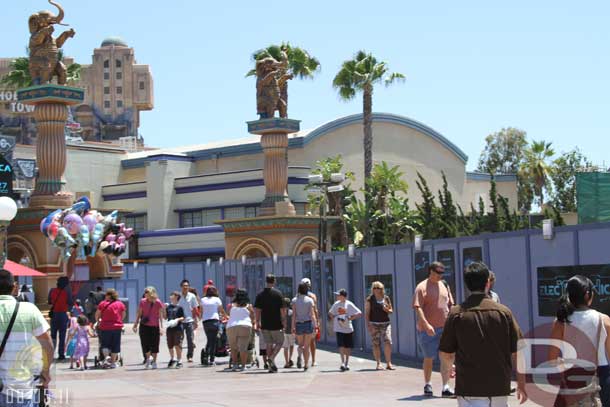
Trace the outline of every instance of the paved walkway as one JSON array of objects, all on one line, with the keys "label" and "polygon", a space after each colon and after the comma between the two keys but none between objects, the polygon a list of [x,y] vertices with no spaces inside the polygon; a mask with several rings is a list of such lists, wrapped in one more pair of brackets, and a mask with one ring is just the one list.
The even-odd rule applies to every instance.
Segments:
[{"label": "paved walkway", "polygon": [[[121,343],[124,351],[125,367],[114,370],[89,370],[84,372],[69,370],[69,364],[58,364],[55,377],[58,395],[69,394],[70,402],[56,405],[82,407],[154,406],[177,407],[204,406],[364,406],[398,406],[421,405],[423,400],[426,406],[457,406],[456,400],[437,398],[430,399],[422,397],[422,375],[419,369],[400,366],[394,371],[374,371],[374,361],[355,357],[351,362],[352,371],[344,373],[339,372],[339,356],[333,352],[319,351],[318,365],[305,373],[300,369],[280,369],[279,374],[270,374],[260,369],[239,373],[225,371],[228,358],[221,358],[217,367],[202,367],[197,363],[187,364],[180,370],[166,368],[169,357],[163,336],[161,340],[161,351],[158,370],[144,370],[138,336],[132,332],[129,325]],[[196,339],[198,355],[205,340],[200,327]],[[435,392],[440,391],[440,376],[435,372],[434,379]],[[97,353],[97,339],[93,338],[90,357]],[[510,397],[510,406],[518,406],[516,398]],[[283,362],[283,354],[277,360]]]}]

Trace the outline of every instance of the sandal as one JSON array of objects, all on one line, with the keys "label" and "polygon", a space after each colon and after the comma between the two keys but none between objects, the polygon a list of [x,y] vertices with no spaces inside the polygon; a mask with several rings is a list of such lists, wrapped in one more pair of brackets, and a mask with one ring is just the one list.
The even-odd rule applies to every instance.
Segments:
[{"label": "sandal", "polygon": [[390,365],[389,364],[386,368],[386,370],[390,370],[392,371],[397,369],[393,366],[391,365]]}]

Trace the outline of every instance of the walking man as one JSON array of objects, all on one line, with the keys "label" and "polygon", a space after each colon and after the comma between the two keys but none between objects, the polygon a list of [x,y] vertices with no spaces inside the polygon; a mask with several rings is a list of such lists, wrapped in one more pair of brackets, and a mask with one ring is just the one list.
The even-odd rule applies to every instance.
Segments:
[{"label": "walking man", "polygon": [[274,288],[275,282],[275,275],[269,274],[266,278],[267,287],[262,292],[257,295],[255,302],[256,319],[257,325],[261,327],[263,337],[266,345],[268,364],[270,373],[276,373],[278,369],[275,363],[275,358],[282,349],[284,338],[284,332],[287,332],[285,324],[286,320],[286,310],[282,293],[278,290]]},{"label": "walking man", "polygon": [[[424,359],[423,364],[424,377],[425,381],[424,392],[425,396],[433,396],[431,380],[434,359],[438,353],[439,342],[450,308],[454,303],[451,293],[443,279],[444,265],[439,262],[433,262],[429,268],[429,277],[417,285],[413,299],[413,307],[417,315],[417,334],[419,347]],[[441,358],[442,397],[453,397],[453,392],[449,386],[449,380],[453,363],[446,358]]]},{"label": "walking man", "polygon": [[[440,358],[451,365],[455,355],[456,368],[459,373],[456,378],[456,392],[459,407],[508,407],[507,399],[511,392],[512,362],[516,356],[518,341],[521,337],[521,331],[510,310],[506,307],[496,302],[487,295],[490,285],[490,272],[484,263],[471,263],[464,274],[464,281],[471,294],[465,302],[451,309],[440,340]],[[522,375],[518,375],[517,397],[522,404],[528,399],[524,390],[525,382]]]},{"label": "walking man", "polygon": [[336,339],[341,359],[340,371],[344,372],[350,370],[349,361],[354,344],[354,329],[352,321],[362,316],[361,310],[355,306],[356,305],[347,299],[347,290],[341,289],[335,293],[336,301],[329,311],[329,316],[333,321],[333,325],[336,335]]},{"label": "walking man", "polygon": [[190,292],[190,281],[185,279],[181,283],[181,297],[178,304],[183,309],[184,317],[182,324],[184,335],[187,340],[187,361],[192,364],[194,351],[194,332],[197,328],[197,324],[196,311],[199,305],[198,299],[194,294]]}]

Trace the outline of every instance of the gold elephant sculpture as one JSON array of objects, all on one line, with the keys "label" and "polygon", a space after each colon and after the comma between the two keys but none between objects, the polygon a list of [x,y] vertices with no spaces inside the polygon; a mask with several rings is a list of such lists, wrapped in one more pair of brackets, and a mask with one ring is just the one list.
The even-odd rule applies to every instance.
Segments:
[{"label": "gold elephant sculpture", "polygon": [[65,66],[59,59],[59,50],[68,38],[74,37],[75,31],[71,29],[64,32],[56,38],[52,36],[55,24],[62,25],[62,21],[64,17],[64,10],[59,4],[49,0],[49,3],[58,8],[58,14],[56,15],[49,11],[41,11],[30,16],[28,22],[29,28],[31,35],[29,43],[29,69],[33,85],[40,85],[50,83],[54,76],[57,76],[57,83],[60,85],[65,85],[67,81],[67,71]]}]

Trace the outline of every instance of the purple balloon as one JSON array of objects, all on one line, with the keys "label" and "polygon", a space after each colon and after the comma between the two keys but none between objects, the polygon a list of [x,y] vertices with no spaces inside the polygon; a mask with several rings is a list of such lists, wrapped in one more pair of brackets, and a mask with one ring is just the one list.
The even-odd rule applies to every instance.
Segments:
[{"label": "purple balloon", "polygon": [[88,228],[90,233],[93,233],[93,231],[97,222],[95,214],[90,212],[83,218],[84,223],[86,224]]},{"label": "purple balloon", "polygon": [[74,235],[78,234],[80,228],[83,224],[83,220],[79,215],[75,213],[70,214],[66,215],[63,222],[63,226],[65,227],[69,234]]}]

